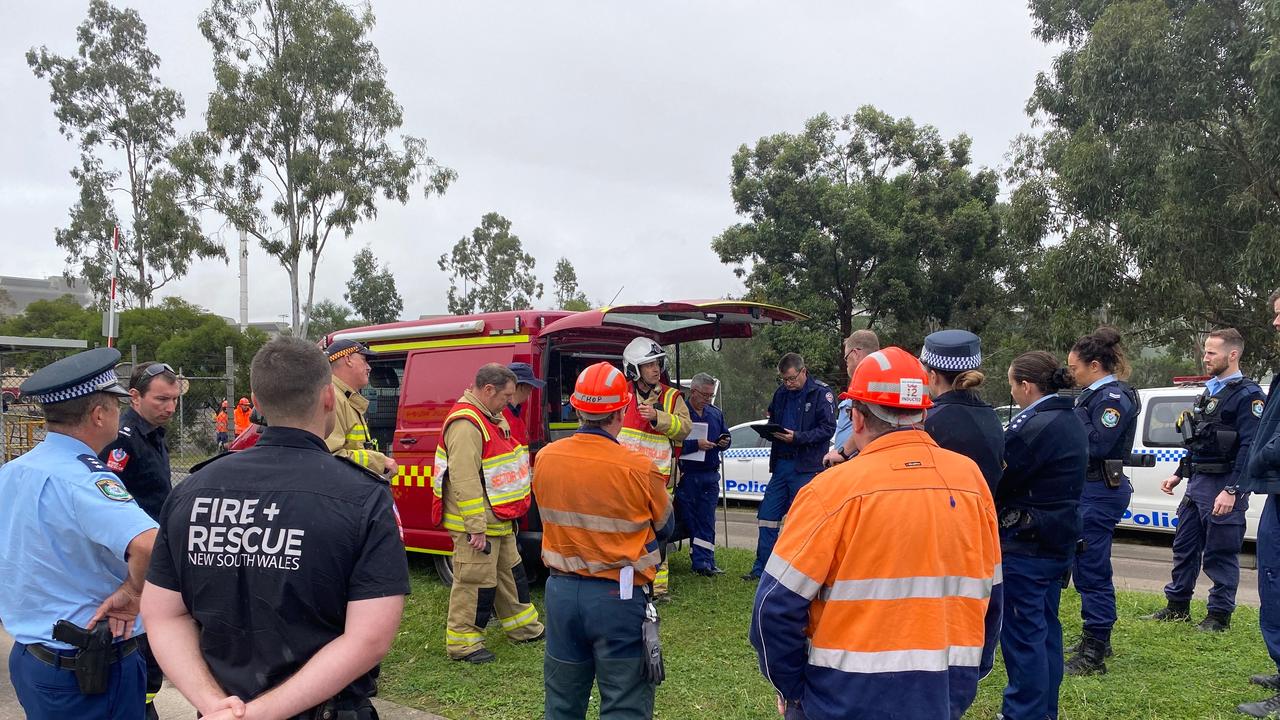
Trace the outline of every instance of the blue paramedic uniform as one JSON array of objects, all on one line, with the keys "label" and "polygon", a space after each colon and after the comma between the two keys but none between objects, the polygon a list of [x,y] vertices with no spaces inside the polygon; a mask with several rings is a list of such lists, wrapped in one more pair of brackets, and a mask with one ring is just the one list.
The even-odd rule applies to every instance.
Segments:
[{"label": "blue paramedic uniform", "polygon": [[1004,616],[1000,639],[1008,680],[1002,706],[1002,716],[1008,720],[1057,718],[1059,690],[1064,672],[1062,627],[1059,617],[1061,581],[1068,570],[1080,528],[1079,504],[1088,458],[1088,439],[1073,410],[1073,400],[1056,395],[1045,395],[1015,416],[1006,430],[1004,448],[1005,469],[994,498],[999,518],[1005,592]]},{"label": "blue paramedic uniform", "polygon": [[1120,474],[1117,487],[1112,488],[1104,478],[1104,460],[1127,460],[1131,452],[1137,425],[1136,421],[1140,406],[1137,394],[1129,385],[1116,379],[1114,375],[1108,375],[1093,383],[1076,399],[1075,412],[1088,435],[1089,461],[1080,503],[1083,549],[1076,555],[1073,567],[1074,584],[1081,597],[1083,628],[1084,633],[1106,644],[1116,619],[1116,605],[1112,575],[1111,552],[1114,530],[1128,506],[1133,490],[1129,477]]},{"label": "blue paramedic uniform", "polygon": [[[1259,385],[1237,372],[1225,378],[1212,378],[1191,410],[1198,437],[1189,444],[1188,453],[1180,467],[1180,474],[1189,479],[1184,497],[1178,508],[1178,524],[1173,545],[1174,563],[1171,581],[1164,589],[1170,607],[1186,608],[1192,597],[1201,567],[1213,582],[1208,601],[1208,613],[1228,619],[1235,609],[1235,597],[1239,582],[1239,554],[1245,534],[1245,513],[1248,508],[1248,493],[1237,493],[1233,511],[1221,516],[1213,516],[1214,499],[1226,488],[1236,489],[1238,471],[1243,469],[1264,410],[1265,397]],[[1220,430],[1236,432],[1234,443],[1227,447],[1220,447],[1218,439]]]},{"label": "blue paramedic uniform", "polygon": [[[60,618],[85,628],[102,602],[128,578],[127,547],[138,536],[157,526],[138,506],[117,478],[82,440],[52,431],[35,448],[0,468],[0,578],[0,621],[15,641],[9,657],[10,679],[27,716],[34,720],[76,718],[142,718],[147,670],[133,638],[116,642],[104,694],[82,695],[71,665],[76,649],[52,638],[52,628]],[[65,358],[37,372],[23,384],[22,391],[46,406],[97,392],[128,396],[117,383],[113,367],[120,357],[115,349],[101,348]],[[141,620],[134,620],[133,634],[142,633]]]},{"label": "blue paramedic uniform", "polygon": [[[680,481],[675,492],[676,508],[680,515],[680,521],[687,528],[691,538],[692,569],[696,574],[718,573],[714,560],[715,538],[715,511],[720,492],[721,448],[706,450],[703,461],[691,461],[682,458],[698,451],[697,440],[686,440],[683,445],[680,465]],[[707,439],[713,442],[728,431],[721,409],[709,404],[699,414],[690,403],[689,410],[692,422],[708,424]]]},{"label": "blue paramedic uniform", "polygon": [[824,469],[822,463],[835,429],[835,397],[825,383],[809,376],[804,386],[794,391],[782,385],[775,392],[768,410],[770,421],[794,432],[793,443],[771,442],[769,466],[771,476],[758,511],[758,540],[755,560],[749,576],[760,577],[776,543],[781,523],[800,489]]}]

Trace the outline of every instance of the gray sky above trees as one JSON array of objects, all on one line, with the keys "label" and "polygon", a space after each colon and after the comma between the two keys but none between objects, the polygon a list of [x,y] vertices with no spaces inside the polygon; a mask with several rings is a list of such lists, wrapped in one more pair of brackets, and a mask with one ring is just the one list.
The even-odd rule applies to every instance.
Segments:
[{"label": "gray sky above trees", "polygon": [[[742,286],[710,250],[710,239],[737,220],[729,194],[729,160],[739,145],[776,132],[799,132],[805,119],[823,111],[842,116],[865,104],[938,127],[947,138],[964,131],[972,136],[975,165],[999,166],[1013,136],[1032,127],[1023,110],[1037,72],[1049,66],[1053,50],[1035,41],[1024,3],[886,2],[868,0],[792,3],[528,3],[375,2],[375,39],[406,120],[403,132],[426,138],[430,153],[460,176],[441,198],[381,204],[378,220],[361,223],[352,237],[331,242],[320,267],[315,298],[341,300],[353,257],[365,243],[394,270],[407,317],[445,311],[448,279],[434,261],[492,210],[511,220],[548,291],[538,306],[550,306],[554,262],[563,254],[574,262],[582,289],[593,303],[607,302],[623,284],[620,303],[741,293]],[[54,245],[53,229],[65,224],[77,192],[69,174],[78,150],[58,133],[46,82],[34,77],[22,55],[42,43],[61,55],[75,52],[75,28],[84,18],[88,2],[0,3],[0,215],[4,220],[2,275],[45,276],[63,272],[63,255]],[[195,25],[204,3],[138,0],[114,3],[136,8],[146,23],[162,81],[182,93],[188,110],[181,132],[202,127],[206,97],[212,88],[211,51]],[[234,262],[198,261],[188,277],[162,289],[230,317],[238,313],[237,267]],[[269,320],[289,311],[288,286],[284,271],[250,239],[250,320]],[[206,228],[216,232],[222,218],[206,217]],[[221,234],[229,244],[237,239],[228,227]]]}]

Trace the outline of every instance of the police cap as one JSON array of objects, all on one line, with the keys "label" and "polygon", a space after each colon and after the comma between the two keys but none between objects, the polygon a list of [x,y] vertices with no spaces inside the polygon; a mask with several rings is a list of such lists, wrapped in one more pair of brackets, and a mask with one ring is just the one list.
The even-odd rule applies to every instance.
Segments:
[{"label": "police cap", "polygon": [[331,363],[348,356],[357,353],[369,357],[373,357],[374,353],[360,343],[353,340],[343,339],[339,339],[328,346],[324,351],[326,356]]},{"label": "police cap", "polygon": [[534,376],[533,370],[530,364],[522,362],[514,362],[507,365],[508,369],[512,371],[516,378],[518,384],[522,384],[529,385],[538,389],[544,389],[546,384],[545,381],[539,379]]},{"label": "police cap", "polygon": [[958,329],[949,329],[932,333],[926,337],[920,359],[923,364],[932,369],[950,372],[959,372],[981,368],[982,359],[980,338],[972,332]]},{"label": "police cap", "polygon": [[122,355],[115,348],[96,348],[61,359],[40,369],[24,381],[20,387],[21,393],[41,404],[53,404],[68,401],[97,392],[103,392],[122,397],[130,397],[129,392],[120,384],[115,368]]}]

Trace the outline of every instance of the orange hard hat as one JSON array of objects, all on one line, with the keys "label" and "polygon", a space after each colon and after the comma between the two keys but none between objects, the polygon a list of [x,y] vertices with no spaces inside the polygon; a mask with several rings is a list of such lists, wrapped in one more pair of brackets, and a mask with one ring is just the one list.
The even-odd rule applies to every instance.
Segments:
[{"label": "orange hard hat", "polygon": [[243,397],[239,399],[238,404],[241,405],[249,405],[250,403],[249,399],[247,397]]},{"label": "orange hard hat", "polygon": [[855,369],[848,390],[840,395],[841,399],[849,399],[869,404],[905,409],[926,409],[932,406],[926,370],[920,361],[910,353],[898,347],[890,347],[868,354]]},{"label": "orange hard hat", "polygon": [[604,416],[626,407],[630,403],[632,396],[627,380],[622,372],[608,362],[599,362],[588,367],[581,372],[575,383],[574,391],[570,398],[570,405],[581,413],[593,416]]}]

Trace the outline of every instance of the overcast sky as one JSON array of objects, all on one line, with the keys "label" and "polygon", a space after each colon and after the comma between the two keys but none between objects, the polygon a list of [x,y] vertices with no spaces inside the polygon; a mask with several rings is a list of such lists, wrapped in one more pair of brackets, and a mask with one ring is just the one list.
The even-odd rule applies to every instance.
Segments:
[{"label": "overcast sky", "polygon": [[[619,302],[722,296],[744,288],[710,248],[711,239],[737,220],[729,194],[729,160],[738,146],[779,131],[796,132],[815,113],[846,114],[865,104],[939,128],[945,137],[969,133],[977,165],[1001,167],[1011,139],[1032,127],[1023,109],[1038,71],[1048,69],[1053,52],[1034,38],[1025,2],[842,0],[827,2],[434,2],[374,0],[375,40],[406,119],[404,132],[426,138],[433,155],[460,175],[444,197],[381,205],[378,219],[358,225],[350,238],[332,240],[320,267],[315,297],[341,300],[352,256],[366,243],[393,269],[408,317],[444,312],[448,280],[435,263],[490,210],[505,215],[532,255],[547,292],[538,307],[550,307],[554,261],[567,255],[577,267],[581,286],[592,302],[607,302],[622,287]],[[43,45],[62,55],[75,52],[74,29],[86,15],[87,1],[44,0],[0,4],[0,210],[5,222],[1,274],[43,277],[62,273],[65,260],[52,239],[78,194],[69,173],[78,152],[57,130],[47,83],[36,79],[23,59],[28,47]],[[201,3],[137,0],[123,3],[139,11],[162,63],[158,75],[186,99],[185,132],[201,127],[211,81],[211,50],[196,28]],[[238,315],[237,267],[205,260],[186,279],[163,288],[225,316]],[[287,278],[276,262],[254,245],[250,255],[250,320],[273,320],[290,311]]]}]

